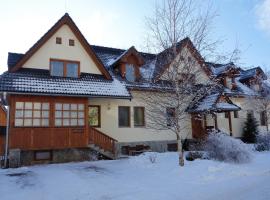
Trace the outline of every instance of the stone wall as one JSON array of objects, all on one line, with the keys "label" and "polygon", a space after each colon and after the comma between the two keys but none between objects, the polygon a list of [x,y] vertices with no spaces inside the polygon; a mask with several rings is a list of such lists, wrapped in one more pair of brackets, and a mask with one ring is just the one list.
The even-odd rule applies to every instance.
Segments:
[{"label": "stone wall", "polygon": [[63,163],[68,162],[89,161],[97,160],[98,158],[98,153],[88,148],[69,148],[71,149],[51,150],[51,159],[47,160],[35,160],[35,151],[25,151],[18,149],[10,149],[9,154],[9,167],[13,168],[23,166],[31,165],[36,164]]},{"label": "stone wall", "polygon": [[164,152],[168,151],[168,144],[174,144],[177,142],[174,140],[169,140],[165,141],[150,141],[132,142],[120,142],[116,143],[115,148],[116,146],[116,153],[118,156],[125,155],[126,155],[126,152],[123,151],[123,147],[127,146],[131,147],[135,147],[137,145],[142,145],[149,146],[151,151],[158,152]]}]

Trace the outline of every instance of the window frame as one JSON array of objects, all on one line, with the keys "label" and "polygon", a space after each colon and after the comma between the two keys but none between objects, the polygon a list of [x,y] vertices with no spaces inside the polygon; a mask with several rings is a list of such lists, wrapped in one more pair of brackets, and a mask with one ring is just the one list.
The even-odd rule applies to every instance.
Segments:
[{"label": "window frame", "polygon": [[[145,127],[145,107],[141,106],[134,106],[133,109],[133,117],[134,127]],[[138,108],[143,110],[143,124],[141,125],[136,125],[135,122],[135,109],[139,109]]]},{"label": "window frame", "polygon": [[[77,103],[56,101],[53,106],[54,106],[53,110],[54,110],[53,114],[54,114],[53,120],[53,124],[55,128],[66,128],[79,127],[81,128],[86,126],[86,121],[85,110],[85,104],[83,103]],[[71,125],[71,120],[73,119],[77,119],[77,125]],[[77,109],[76,110],[72,110],[71,107],[72,104],[76,104],[77,105]],[[71,112],[75,112],[77,113],[77,117],[76,118],[71,116]],[[69,121],[69,125],[64,125],[64,119],[68,119]],[[61,121],[61,125],[56,125],[56,119],[62,120]],[[84,106],[84,108],[83,110],[79,110],[78,105],[81,104]],[[64,109],[64,104],[69,104],[69,109],[67,110]],[[61,117],[56,117],[56,112],[59,111],[61,112]],[[56,109],[56,105],[58,104],[61,104],[61,111],[60,109]],[[69,117],[64,117],[64,112],[69,112]],[[79,117],[79,112],[83,112],[83,118]],[[79,119],[83,120],[83,125],[79,125]]]},{"label": "window frame", "polygon": [[[130,128],[131,126],[131,114],[130,109],[131,111],[130,106],[118,106],[118,127],[121,128]],[[125,126],[120,125],[120,108],[128,108],[128,124],[129,125]]]},{"label": "window frame", "polygon": [[[135,72],[136,68],[135,67],[137,66],[131,63],[126,63],[125,66],[125,77],[127,81],[132,82],[136,82],[137,79],[136,74],[136,70]],[[128,66],[131,70],[132,68],[133,74],[133,76],[134,80],[128,80],[127,76],[128,72],[127,74],[128,69],[127,71]]]},{"label": "window frame", "polygon": [[267,126],[267,114],[265,110],[263,111],[261,111],[260,114],[260,125],[263,126]]},{"label": "window frame", "polygon": [[[88,125],[92,127],[99,128],[101,127],[101,106],[99,105],[88,105]],[[89,122],[90,115],[89,114],[89,108],[91,107],[97,107],[98,109],[98,125],[94,126],[90,125]]]},{"label": "window frame", "polygon": [[[51,127],[50,118],[51,112],[51,108],[50,110],[51,103],[47,101],[22,101],[18,100],[20,101],[15,101],[14,108],[14,118],[13,127],[16,128],[49,128]],[[16,109],[16,103],[23,103],[23,108]],[[17,109],[18,111],[22,111],[22,117],[16,117],[16,113]],[[25,111],[31,111],[31,117],[25,117]],[[25,108],[25,104],[27,103],[31,103],[32,104],[31,109]],[[34,106],[35,103],[40,103],[40,109],[35,109]],[[22,120],[22,125],[16,125],[16,121],[17,119]],[[35,117],[34,114],[35,111],[39,111],[40,113],[40,117]],[[40,123],[40,125],[34,125],[34,123],[33,123],[35,119],[38,119]],[[25,120],[31,120],[31,125],[25,125]],[[43,118],[44,120],[48,120],[48,125],[42,125]],[[48,117],[44,117],[43,115],[43,111],[47,111],[48,113]],[[48,104],[48,109],[43,109],[43,104],[46,104],[44,103]]]},{"label": "window frame", "polygon": [[75,40],[73,39],[69,39],[69,46],[75,46]]},{"label": "window frame", "polygon": [[239,112],[237,111],[233,111],[234,118],[239,118]]},{"label": "window frame", "polygon": [[167,127],[171,127],[174,125],[172,124],[167,123],[169,122],[169,118],[168,114],[169,112],[167,111],[172,110],[173,112],[172,111],[173,115],[172,117],[175,117],[176,113],[176,108],[174,107],[166,107],[166,125]]},{"label": "window frame", "polygon": [[[52,152],[51,150],[36,150],[38,151],[34,151],[34,161],[51,161],[53,157]],[[47,159],[37,159],[37,154],[40,153],[44,153],[42,152],[46,153],[45,152],[49,153],[49,158]]]},{"label": "window frame", "polygon": [[[50,58],[49,62],[50,68],[50,75],[53,76],[55,75],[53,75],[51,74],[52,66],[52,62],[62,62],[63,64],[63,76],[55,76],[57,77],[75,78],[80,78],[80,62],[78,61],[70,60],[66,60],[60,59]],[[77,64],[78,66],[78,74],[77,74],[78,76],[77,77],[73,77],[67,76],[67,64]]]},{"label": "window frame", "polygon": [[56,37],[55,41],[57,45],[58,44],[62,44],[62,38],[60,37]]}]

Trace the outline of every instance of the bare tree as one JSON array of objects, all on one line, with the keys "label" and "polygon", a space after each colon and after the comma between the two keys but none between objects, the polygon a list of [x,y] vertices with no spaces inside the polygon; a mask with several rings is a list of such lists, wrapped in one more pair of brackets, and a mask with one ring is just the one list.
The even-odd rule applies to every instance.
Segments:
[{"label": "bare tree", "polygon": [[199,51],[204,53],[204,55],[210,55],[214,50],[217,43],[210,40],[209,35],[213,19],[216,15],[211,10],[211,5],[203,6],[196,1],[192,0],[165,0],[160,4],[156,4],[154,15],[146,20],[148,28],[149,38],[147,44],[160,52],[155,59],[155,67],[151,77],[153,91],[142,97],[147,104],[148,126],[157,130],[169,129],[176,135],[179,154],[179,165],[184,166],[183,149],[183,142],[186,138],[188,134],[185,128],[190,125],[191,118],[187,113],[187,109],[191,106],[197,104],[199,100],[207,94],[210,94],[215,89],[217,84],[205,65],[204,59],[200,55]]}]

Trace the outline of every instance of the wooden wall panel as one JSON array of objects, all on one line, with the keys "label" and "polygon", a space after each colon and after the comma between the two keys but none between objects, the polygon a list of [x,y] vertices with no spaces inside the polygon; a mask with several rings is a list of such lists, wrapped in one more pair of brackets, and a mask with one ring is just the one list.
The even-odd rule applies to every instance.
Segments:
[{"label": "wooden wall panel", "polygon": [[78,128],[79,129],[70,129],[69,138],[69,145],[75,147],[80,145],[84,143],[86,142],[84,141],[87,141],[85,145],[87,145],[88,141],[88,134],[86,135],[81,133],[85,130],[83,130]]},{"label": "wooden wall panel", "polygon": [[69,129],[67,128],[53,128],[52,131],[52,135],[51,140],[52,144],[52,148],[55,147],[60,147],[65,148],[69,147]]},{"label": "wooden wall panel", "polygon": [[32,142],[31,139],[32,141],[31,133],[31,129],[22,128],[18,129],[10,128],[9,141],[9,147],[12,148],[20,148],[25,149],[30,147]]},{"label": "wooden wall panel", "polygon": [[[25,150],[51,149],[60,149],[72,147],[86,147],[88,144],[88,110],[88,98],[57,97],[43,96],[23,96],[18,95],[16,96],[10,96],[11,109],[10,118],[10,148],[19,148]],[[15,117],[15,101],[27,101],[36,102],[45,101],[50,103],[50,127],[14,127]],[[54,127],[54,102],[69,103],[83,103],[85,106],[85,126],[81,127]]]},{"label": "wooden wall panel", "polygon": [[4,111],[2,107],[0,107],[0,126],[6,126],[7,115],[5,111]]},{"label": "wooden wall panel", "polygon": [[5,137],[2,135],[0,135],[0,156],[4,155],[4,149],[5,141]]}]

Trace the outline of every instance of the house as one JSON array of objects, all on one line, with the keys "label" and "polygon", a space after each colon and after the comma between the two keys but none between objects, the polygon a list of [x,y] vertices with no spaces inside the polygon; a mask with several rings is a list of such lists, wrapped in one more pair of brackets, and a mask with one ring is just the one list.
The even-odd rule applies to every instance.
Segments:
[{"label": "house", "polygon": [[[126,50],[93,45],[89,44],[69,15],[65,14],[62,18],[55,23],[25,54],[9,53],[8,60],[8,70],[0,76],[0,92],[7,95],[6,102],[10,108],[9,133],[9,162],[11,166],[27,165],[44,162],[61,162],[85,160],[91,159],[92,152],[97,152],[108,158],[114,159],[127,152],[130,147],[150,148],[152,150],[161,152],[174,149],[177,137],[169,129],[155,130],[148,127],[149,117],[146,104],[141,97],[157,91],[164,86],[160,81],[166,81],[166,70],[169,70],[174,58],[165,57],[170,50],[166,50],[157,54],[138,52],[134,46]],[[214,128],[224,130],[236,137],[240,137],[240,129],[242,122],[235,121],[241,108],[241,99],[246,95],[247,91],[253,91],[247,83],[254,83],[253,76],[251,72],[236,68],[233,64],[229,65],[219,65],[205,62],[190,40],[186,38],[178,43],[179,52],[185,51],[200,73],[193,77],[195,82],[200,84],[214,76],[223,81],[223,89],[212,93],[201,98],[199,104],[190,106],[186,114],[187,124],[184,129],[189,139],[199,138],[204,134],[206,129]],[[166,123],[166,116],[170,115],[170,109],[165,109],[164,123]],[[234,119],[230,114],[234,112]]]},{"label": "house", "polygon": [[4,158],[5,146],[5,137],[7,120],[6,118],[7,116],[6,109],[1,103],[0,108],[0,168],[2,164],[4,159],[2,158]]}]

